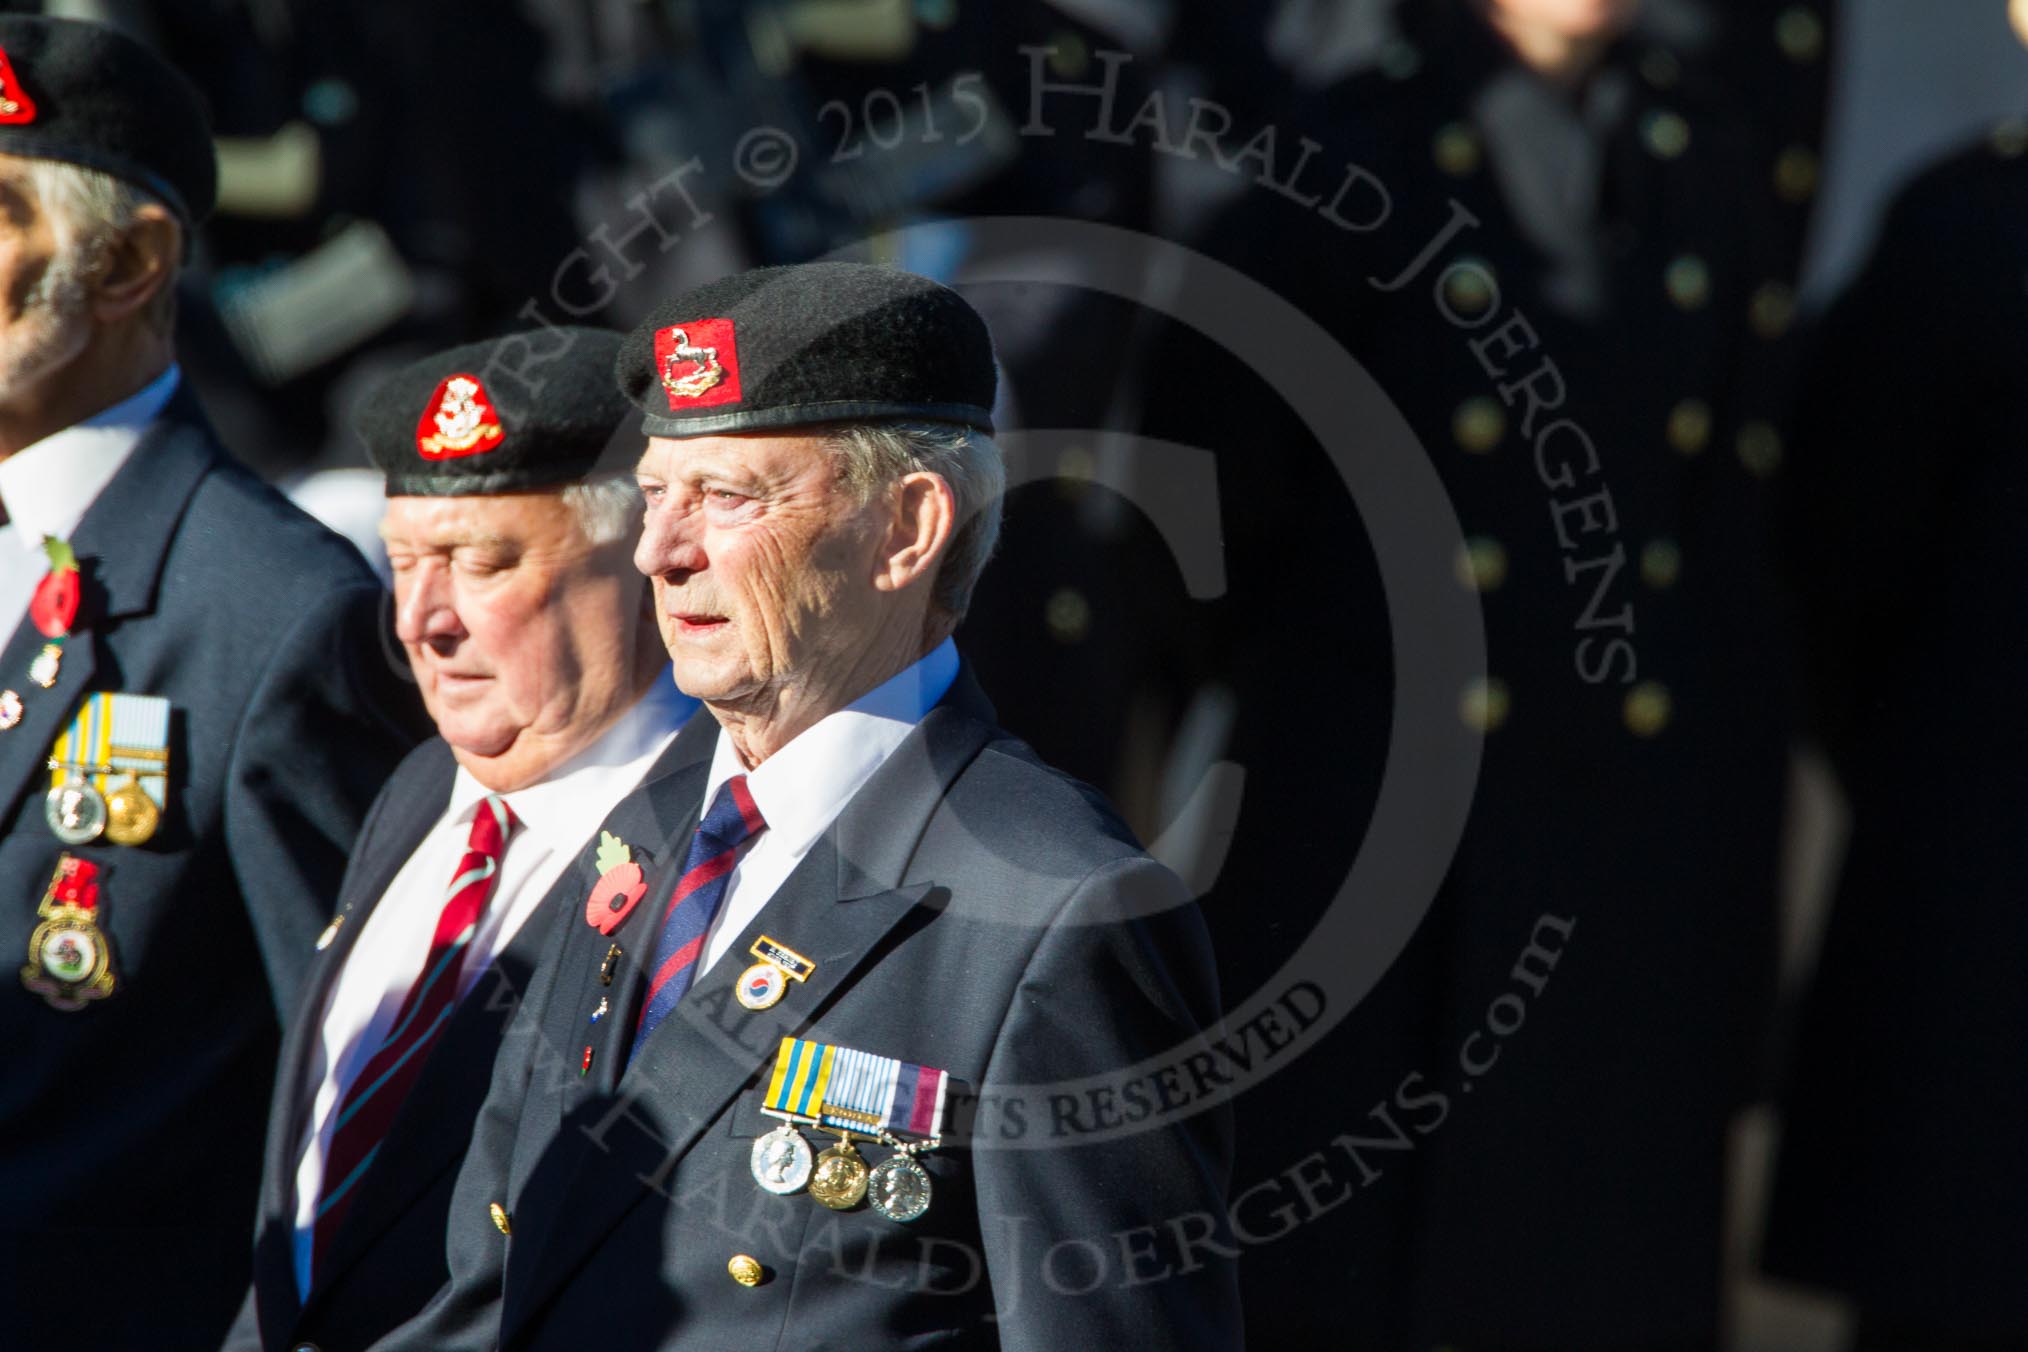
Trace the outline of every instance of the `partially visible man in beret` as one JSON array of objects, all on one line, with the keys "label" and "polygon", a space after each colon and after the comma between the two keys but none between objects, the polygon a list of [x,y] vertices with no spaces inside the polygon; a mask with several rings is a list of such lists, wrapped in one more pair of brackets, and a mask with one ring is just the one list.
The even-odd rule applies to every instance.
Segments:
[{"label": "partially visible man in beret", "polygon": [[640,908],[608,933],[569,923],[503,1051],[450,1214],[451,1288],[390,1347],[578,1348],[590,1340],[638,1348],[1235,1347],[1241,1334],[1226,1202],[1230,1120],[1215,1103],[1154,1102],[1145,1076],[1191,1052],[1220,1016],[1203,922],[1179,882],[1142,851],[1096,792],[1050,769],[1000,727],[951,639],[996,537],[1004,475],[990,432],[996,372],[985,324],[956,293],[905,272],[829,263],[748,272],[659,308],[625,343],[617,378],[646,416],[647,447],[635,470],[648,507],[636,564],[650,577],[678,685],[703,701],[719,725],[711,755],[642,791],[670,832]]},{"label": "partially visible man in beret", "polygon": [[285,502],[225,454],[178,372],[172,340],[177,272],[215,194],[213,151],[200,98],[179,75],[134,41],[96,24],[0,15],[0,522],[0,801],[0,946],[13,955],[0,1005],[0,1299],[9,1347],[213,1348],[246,1286],[246,1231],[258,1185],[261,1136],[283,1012],[292,1007],[366,807],[422,727],[421,711],[385,640],[385,594],[355,550]]},{"label": "partially visible man in beret", "polygon": [[[642,513],[620,432],[632,435],[632,408],[609,383],[620,335],[579,327],[462,346],[409,364],[369,392],[355,421],[389,494],[383,534],[393,569],[398,635],[439,732],[402,762],[368,817],[281,1061],[269,1128],[253,1287],[230,1347],[359,1349],[418,1311],[446,1280],[443,1239],[452,1182],[487,1085],[502,1029],[558,923],[583,923],[592,888],[558,882],[581,852],[602,860],[630,881],[603,901],[622,903],[647,855],[632,855],[654,823],[610,811],[649,775],[667,770],[679,728],[699,707],[675,688],[656,630],[647,584],[631,565]],[[600,468],[608,449],[619,450],[619,466]]]}]

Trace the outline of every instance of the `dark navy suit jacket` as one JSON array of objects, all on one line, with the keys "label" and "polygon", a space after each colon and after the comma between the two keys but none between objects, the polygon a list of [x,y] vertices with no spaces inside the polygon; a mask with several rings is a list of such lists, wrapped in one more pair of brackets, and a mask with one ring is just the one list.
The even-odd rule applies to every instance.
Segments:
[{"label": "dark navy suit jacket", "polygon": [[[387,1349],[766,1348],[1237,1348],[1241,1335],[1227,1199],[1231,1119],[1222,1109],[1153,1113],[1147,1081],[1220,1017],[1203,921],[1177,879],[1143,853],[1094,791],[1048,768],[1002,730],[968,672],[852,799],[721,962],[704,972],[634,1060],[626,1061],[663,907],[645,900],[610,938],[572,917],[505,1039],[451,1208],[447,1244],[453,1279],[418,1319],[382,1344]],[[927,1213],[910,1224],[761,1190],[748,1170],[754,1140],[777,1125],[759,1106],[781,1037],[791,1034],[945,1070],[979,1091],[944,1147],[921,1156],[936,1192]],[[633,796],[655,824],[649,899],[668,898],[695,827],[709,762],[702,758]],[[731,998],[747,949],[763,932],[817,963],[771,1010],[750,1012]],[[1114,1093],[1110,1115],[1097,1111],[1092,1089],[1138,1068],[1141,1109]],[[739,1254],[761,1264],[756,1286],[728,1275]],[[623,952],[609,987],[598,972],[613,943]],[[491,1203],[507,1210],[510,1235],[488,1220]],[[574,866],[585,888],[597,872],[589,857]],[[869,1164],[889,1152],[864,1144]]]},{"label": "dark navy suit jacket", "polygon": [[[373,908],[444,810],[457,769],[449,746],[433,738],[410,753],[375,804],[346,875],[338,912],[346,918],[310,973],[301,1008],[283,1048],[270,1117],[250,1299],[226,1344],[234,1352],[313,1345],[326,1352],[363,1348],[419,1311],[448,1279],[444,1241],[452,1188],[490,1079],[503,1028],[527,990],[533,971],[555,942],[557,926],[579,916],[588,891],[569,870],[457,1007],[389,1128],[305,1300],[299,1298],[294,1272],[295,1183],[301,1143],[318,1084],[311,1076],[318,1032],[313,1023]],[[650,783],[696,755],[695,732],[672,743],[643,778]],[[628,813],[615,813],[604,827],[630,842],[642,835]],[[703,753],[708,756],[716,723],[702,714]]]},{"label": "dark navy suit jacket", "polygon": [[[292,1008],[362,816],[424,722],[400,655],[386,635],[385,592],[352,547],[304,515],[222,452],[193,397],[179,393],[86,513],[71,540],[83,571],[83,606],[53,689],[39,689],[25,675],[44,639],[26,620],[0,651],[0,686],[19,691],[26,709],[21,724],[0,733],[0,958],[12,954],[0,986],[0,1292],[8,1347],[215,1348],[245,1287],[247,1239],[281,1013]],[[44,820],[50,747],[91,691],[143,693],[170,699],[170,791],[158,833],[142,846],[62,845]],[[75,1013],[55,1011],[18,979],[44,890],[65,848],[99,865],[99,917],[110,938],[118,989]]]}]

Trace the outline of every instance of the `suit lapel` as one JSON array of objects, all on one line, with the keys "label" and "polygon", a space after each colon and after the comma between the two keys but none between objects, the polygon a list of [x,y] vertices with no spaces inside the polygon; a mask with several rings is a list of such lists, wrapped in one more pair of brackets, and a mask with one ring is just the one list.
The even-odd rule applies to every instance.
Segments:
[{"label": "suit lapel", "polygon": [[[883,764],[765,906],[721,963],[705,973],[620,1076],[568,1113],[541,1173],[563,1185],[542,1201],[552,1210],[511,1253],[501,1331],[503,1345],[636,1203],[666,1182],[670,1171],[737,1094],[771,1064],[782,1036],[806,1031],[865,965],[879,957],[892,930],[911,915],[927,919],[948,895],[929,878],[903,882],[907,862],[948,786],[991,736],[990,709],[963,671],[951,694]],[[747,1011],[731,995],[744,952],[763,931],[816,961],[818,969],[770,1011]]]},{"label": "suit lapel", "polygon": [[[360,844],[354,866],[348,871],[334,916],[338,924],[332,942],[310,974],[305,999],[286,1036],[282,1062],[291,1099],[291,1115],[283,1143],[293,1155],[305,1129],[316,1086],[307,1080],[320,1028],[320,1014],[369,917],[400,870],[442,816],[454,780],[456,765],[444,743],[434,740],[425,746],[441,749],[441,755],[432,755],[413,774],[389,785],[389,796],[377,816],[386,825]],[[292,1184],[293,1162],[287,1171]]]},{"label": "suit lapel", "polygon": [[180,392],[145,434],[128,459],[87,511],[70,541],[79,560],[83,590],[77,630],[65,641],[56,685],[46,691],[26,679],[29,665],[46,640],[26,617],[0,652],[0,687],[17,691],[25,705],[22,723],[0,734],[0,800],[7,812],[40,810],[22,797],[46,775],[50,747],[68,724],[98,670],[100,635],[123,618],[152,610],[161,566],[190,495],[218,457],[207,425],[190,396]]},{"label": "suit lapel", "polygon": [[[595,879],[584,862],[597,848],[596,834],[561,875],[518,934],[458,1006],[396,1116],[319,1273],[319,1288],[328,1288],[439,1174],[462,1156],[469,1143],[469,1116],[487,1090],[502,1033],[515,1003],[526,996],[537,964],[557,950],[561,925],[584,925],[582,905]],[[642,786],[657,789],[693,764],[700,739],[715,734],[715,724],[704,714],[708,728],[698,728],[694,718],[643,777]],[[417,812],[422,828],[398,853],[367,897],[368,907],[377,899],[441,813],[455,774],[455,762],[446,754],[441,789],[432,805]],[[638,838],[645,816],[628,807],[632,794],[615,807],[601,827],[626,839],[644,870],[654,867],[654,853]]]},{"label": "suit lapel", "polygon": [[426,744],[392,778],[364,828],[339,893],[336,915],[345,917],[325,951],[311,964],[301,1001],[286,1028],[264,1155],[261,1213],[254,1270],[263,1330],[270,1343],[286,1339],[299,1314],[294,1252],[297,1165],[316,1085],[309,1079],[325,1004],[370,912],[398,870],[442,812],[455,768],[446,746],[434,740]]}]

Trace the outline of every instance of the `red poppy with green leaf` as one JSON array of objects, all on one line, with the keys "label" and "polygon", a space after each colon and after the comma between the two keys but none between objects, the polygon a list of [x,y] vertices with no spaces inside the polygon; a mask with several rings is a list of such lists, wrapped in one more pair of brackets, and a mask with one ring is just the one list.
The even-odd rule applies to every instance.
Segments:
[{"label": "red poppy with green leaf", "polygon": [[30,616],[38,631],[47,638],[60,640],[68,635],[77,618],[81,597],[81,580],[75,555],[68,543],[47,535],[43,543],[51,569],[38,585],[31,601]]},{"label": "red poppy with green leaf", "polygon": [[641,867],[632,860],[630,847],[609,832],[601,831],[601,842],[594,861],[603,872],[586,903],[586,921],[608,936],[617,929],[645,893],[647,886]]}]

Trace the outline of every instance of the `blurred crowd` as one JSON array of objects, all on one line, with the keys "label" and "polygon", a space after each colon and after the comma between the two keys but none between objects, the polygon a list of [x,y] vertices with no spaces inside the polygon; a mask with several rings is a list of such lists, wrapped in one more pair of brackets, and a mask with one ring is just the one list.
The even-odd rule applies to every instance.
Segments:
[{"label": "blurred crowd", "polygon": [[[1741,1110],[1773,1103],[1784,1126],[1758,1254],[1767,1272],[1850,1301],[1862,1348],[2028,1347],[2028,1298],[2013,1269],[2028,1246],[2028,988],[2018,818],[2028,802],[2014,534],[2023,513],[2021,327],[2028,322],[2028,122],[2001,122],[1904,185],[1867,260],[1822,307],[1799,300],[1844,33],[1835,0],[1294,0],[1262,7],[1139,0],[353,0],[106,0],[47,8],[119,22],[164,50],[209,95],[219,138],[222,202],[183,278],[181,360],[231,448],[371,551],[378,487],[345,417],[360,388],[419,353],[537,323],[633,324],[661,296],[745,266],[852,255],[957,284],[990,320],[1001,365],[1010,490],[1002,549],[958,638],[1009,729],[1110,794],[1142,837],[1203,896],[1230,1009],[1272,981],[1336,904],[1372,911],[1403,900],[1348,886],[1409,734],[1402,710],[1437,708],[1477,762],[1461,839],[1429,829],[1443,883],[1399,954],[1321,1045],[1241,1098],[1238,1171],[1249,1335],[1259,1347],[1697,1349],[1725,1337],[1725,1240]],[[1435,550],[1390,554],[1383,428],[1323,430],[1312,416],[1338,350],[1354,358],[1450,503]],[[1795,763],[1821,756],[1851,824],[1818,959],[1785,987],[1777,978],[1799,838]],[[1484,651],[1440,691],[1400,689],[1431,570],[1479,616]],[[1201,318],[1219,269],[1176,266],[1178,243],[1292,306],[1319,342]],[[2004,42],[2003,0],[1978,0],[1982,29]]]}]

